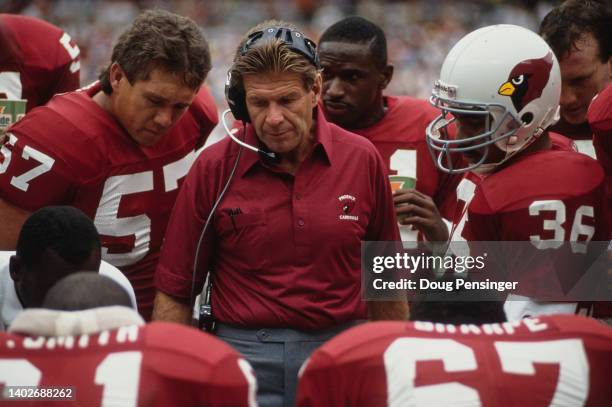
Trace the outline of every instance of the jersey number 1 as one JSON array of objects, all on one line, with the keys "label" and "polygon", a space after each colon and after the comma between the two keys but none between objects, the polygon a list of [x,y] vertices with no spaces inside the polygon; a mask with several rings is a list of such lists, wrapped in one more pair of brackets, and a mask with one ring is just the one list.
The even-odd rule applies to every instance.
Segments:
[{"label": "jersey number 1", "polygon": [[[137,351],[111,353],[95,368],[94,383],[103,386],[102,398],[100,407],[131,407],[137,405],[137,401],[142,353]],[[41,371],[26,359],[0,359],[0,382],[7,386],[39,386],[42,376]]]}]

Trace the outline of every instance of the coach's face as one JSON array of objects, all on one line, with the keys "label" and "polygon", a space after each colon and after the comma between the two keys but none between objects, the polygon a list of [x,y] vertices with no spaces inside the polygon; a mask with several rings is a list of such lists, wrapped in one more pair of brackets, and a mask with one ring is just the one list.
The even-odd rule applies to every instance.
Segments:
[{"label": "coach's face", "polygon": [[144,146],[152,146],[168,133],[190,106],[197,92],[185,85],[180,75],[173,74],[159,68],[152,69],[147,78],[130,83],[124,72],[118,64],[114,63],[111,67],[110,80],[113,91],[111,98],[112,112],[131,137],[138,143]]},{"label": "coach's face", "polygon": [[313,110],[316,106],[321,87],[321,80],[318,74],[312,89],[306,89],[301,74],[290,72],[281,73],[247,74],[243,78],[248,113],[258,138],[273,152],[282,154],[293,152],[302,148],[310,142],[310,134],[313,123]]}]

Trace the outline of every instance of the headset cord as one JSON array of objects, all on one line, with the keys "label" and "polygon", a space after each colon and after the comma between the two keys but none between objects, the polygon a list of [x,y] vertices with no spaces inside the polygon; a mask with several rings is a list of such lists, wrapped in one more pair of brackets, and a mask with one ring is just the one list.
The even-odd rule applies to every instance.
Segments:
[{"label": "headset cord", "polygon": [[[229,186],[237,168],[243,147],[239,144],[239,149],[232,169],[223,189],[216,200],[208,216],[200,234],[196,248],[194,262],[192,277],[192,284],[190,300],[191,307],[193,307],[195,303],[195,295],[196,279],[200,250],[204,237],[213,217],[217,207],[221,201]],[[201,298],[205,297],[206,284],[204,284],[201,293]],[[246,123],[243,122],[243,137],[246,137]],[[212,284],[212,280],[209,274],[209,284]]]}]

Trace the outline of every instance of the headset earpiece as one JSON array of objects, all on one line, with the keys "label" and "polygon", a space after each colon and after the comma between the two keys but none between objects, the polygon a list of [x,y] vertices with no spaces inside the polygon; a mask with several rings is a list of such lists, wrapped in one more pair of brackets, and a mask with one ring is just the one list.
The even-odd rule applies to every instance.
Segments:
[{"label": "headset earpiece", "polygon": [[227,72],[227,77],[225,85],[225,94],[227,102],[231,111],[233,115],[236,120],[240,120],[244,122],[250,122],[250,119],[246,105],[244,88],[234,83],[232,85],[231,70]]}]

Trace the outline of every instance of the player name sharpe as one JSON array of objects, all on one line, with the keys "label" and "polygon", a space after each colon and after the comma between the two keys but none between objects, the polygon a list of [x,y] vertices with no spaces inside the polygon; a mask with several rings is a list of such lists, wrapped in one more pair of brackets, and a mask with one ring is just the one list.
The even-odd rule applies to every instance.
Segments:
[{"label": "player name sharpe", "polygon": [[457,290],[495,290],[500,292],[517,290],[518,282],[510,281],[492,281],[489,279],[482,281],[469,281],[461,279],[457,279],[453,281],[439,281],[432,279],[421,278],[417,280],[403,278],[396,281],[386,281],[382,279],[374,279],[372,285],[375,290],[436,290],[449,292]]}]

